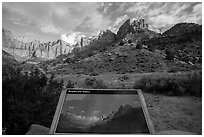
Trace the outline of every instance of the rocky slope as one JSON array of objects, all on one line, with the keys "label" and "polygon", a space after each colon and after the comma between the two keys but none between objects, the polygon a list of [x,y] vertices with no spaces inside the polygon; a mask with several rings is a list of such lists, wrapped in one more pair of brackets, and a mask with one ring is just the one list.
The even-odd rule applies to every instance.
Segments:
[{"label": "rocky slope", "polygon": [[193,64],[201,64],[202,62],[202,26],[197,24],[191,23],[181,23],[177,24],[165,32],[159,37],[155,37],[151,39],[147,39],[140,43],[147,45],[148,48],[152,50],[160,50],[165,52],[169,52],[172,56],[172,59],[177,60],[183,61],[184,63]]},{"label": "rocky slope", "polygon": [[107,33],[102,32],[100,36],[104,36],[104,40],[105,39],[109,38],[108,43],[106,39],[106,41],[100,41],[101,37],[96,41],[93,42],[85,47],[74,49],[72,53],[62,56],[52,61],[48,62],[43,65],[46,69],[50,70],[55,73],[64,74],[84,74],[99,73],[114,72],[118,73],[147,72],[185,71],[201,69],[202,56],[201,47],[201,30],[202,32],[200,25],[188,23],[186,24],[178,24],[168,30],[162,35],[151,31],[148,29],[148,25],[144,23],[144,20],[132,20],[128,19],[118,30],[117,35],[110,32],[111,31],[106,31]]},{"label": "rocky slope", "polygon": [[[201,68],[202,58],[202,42],[201,38],[202,34],[201,25],[190,23],[179,23],[162,34],[159,34],[148,29],[148,24],[142,19],[137,20],[133,19],[128,19],[118,30],[117,34],[115,34],[109,30],[103,30],[97,37],[89,38],[84,37],[80,34],[81,38],[76,36],[79,41],[70,42],[70,44],[61,40],[45,43],[40,43],[37,41],[29,43],[32,46],[15,46],[14,52],[26,50],[26,54],[30,57],[42,57],[55,59],[50,61],[41,63],[42,67],[55,73],[68,74],[72,73],[77,74],[103,73],[108,72],[125,73],[140,72],[173,71],[183,71],[196,70]],[[4,33],[8,35],[3,35],[3,48],[7,47],[11,48],[13,44],[11,33]],[[69,34],[66,39],[71,39]],[[76,45],[69,45],[73,43]],[[7,43],[6,47],[4,43]],[[26,43],[25,45],[30,45]]]}]

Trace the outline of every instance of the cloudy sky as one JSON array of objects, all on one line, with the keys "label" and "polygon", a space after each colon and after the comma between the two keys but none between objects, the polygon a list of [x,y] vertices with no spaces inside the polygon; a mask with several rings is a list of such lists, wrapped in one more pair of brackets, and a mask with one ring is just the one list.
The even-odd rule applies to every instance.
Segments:
[{"label": "cloudy sky", "polygon": [[144,18],[149,25],[150,29],[157,31],[161,28],[163,31],[167,29],[177,23],[182,22],[191,22],[195,23],[202,24],[202,3],[146,3],[134,3],[130,2],[124,3],[102,3],[98,2],[94,3],[89,2],[83,3],[40,3],[9,3],[3,2],[2,7],[2,26],[7,29],[13,32],[15,36],[22,36],[33,38],[37,38],[43,41],[55,40],[60,38],[63,33],[70,34],[74,32],[82,33],[88,36],[92,36],[98,34],[100,30],[105,29],[109,29],[113,31],[113,32],[117,32],[118,28],[123,22],[129,18]]}]

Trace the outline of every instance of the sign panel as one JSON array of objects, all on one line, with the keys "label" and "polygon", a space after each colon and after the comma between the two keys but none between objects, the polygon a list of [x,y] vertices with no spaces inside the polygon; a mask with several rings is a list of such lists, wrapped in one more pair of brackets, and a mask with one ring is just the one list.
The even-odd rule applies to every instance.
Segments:
[{"label": "sign panel", "polygon": [[75,133],[80,134],[154,134],[154,130],[153,125],[149,116],[147,108],[141,90],[129,89],[65,89],[61,94],[53,121],[50,130],[50,134],[71,134]]}]

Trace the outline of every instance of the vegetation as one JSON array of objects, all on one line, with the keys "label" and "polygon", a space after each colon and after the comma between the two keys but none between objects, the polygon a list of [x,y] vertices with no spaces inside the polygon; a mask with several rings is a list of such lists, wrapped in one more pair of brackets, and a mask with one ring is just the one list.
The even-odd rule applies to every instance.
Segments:
[{"label": "vegetation", "polygon": [[87,78],[84,80],[84,84],[87,88],[100,89],[107,89],[108,88],[106,84],[101,80],[97,80],[96,78]]},{"label": "vegetation", "polygon": [[4,73],[3,76],[4,78],[2,82],[2,107],[3,105],[2,112],[2,126],[5,130],[6,134],[25,134],[31,124],[39,124],[48,127],[50,127],[55,110],[63,83],[63,81],[59,82],[56,82],[51,78],[49,81],[46,76],[41,73],[38,69],[31,70],[31,72],[24,72],[18,69],[18,71],[13,70],[12,77],[11,75],[7,76]]},{"label": "vegetation", "polygon": [[126,75],[124,75],[120,77],[119,78],[120,81],[124,81],[129,79],[129,76],[125,74]]},{"label": "vegetation", "polygon": [[79,47],[74,48],[72,51],[73,55],[74,53],[75,60],[83,59],[91,56],[97,53],[105,51],[113,45],[113,43],[103,42],[96,41],[94,42],[93,42],[87,46],[79,48]]},{"label": "vegetation", "polygon": [[168,48],[166,51],[166,59],[169,60],[174,60],[175,55],[175,51],[171,48]]},{"label": "vegetation", "polygon": [[69,80],[67,83],[66,88],[74,88],[74,84],[75,85],[72,81]]},{"label": "vegetation", "polygon": [[162,94],[178,96],[183,95],[187,95],[202,96],[202,76],[201,72],[199,73],[190,73],[186,79],[166,78],[154,78],[144,77],[140,80],[135,82],[132,88],[141,89],[145,92],[158,93],[162,93]]}]

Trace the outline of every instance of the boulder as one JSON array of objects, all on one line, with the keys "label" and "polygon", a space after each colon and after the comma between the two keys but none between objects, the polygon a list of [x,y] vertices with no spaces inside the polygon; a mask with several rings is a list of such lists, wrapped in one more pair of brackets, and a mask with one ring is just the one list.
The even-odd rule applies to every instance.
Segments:
[{"label": "boulder", "polygon": [[39,125],[35,124],[32,124],[29,128],[28,133],[27,131],[26,135],[48,135],[49,133],[49,128]]}]

